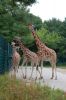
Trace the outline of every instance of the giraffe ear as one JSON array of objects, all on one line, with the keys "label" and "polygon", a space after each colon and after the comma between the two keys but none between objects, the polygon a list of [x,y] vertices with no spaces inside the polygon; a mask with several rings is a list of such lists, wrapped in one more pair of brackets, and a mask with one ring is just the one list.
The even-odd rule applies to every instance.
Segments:
[{"label": "giraffe ear", "polygon": [[35,25],[31,24],[28,24],[28,26],[30,30],[34,30],[35,29]]},{"label": "giraffe ear", "polygon": [[15,46],[15,42],[11,42],[11,45],[14,46]]},{"label": "giraffe ear", "polygon": [[13,43],[14,41],[17,47],[21,41],[21,38],[17,36],[15,36],[13,40]]}]

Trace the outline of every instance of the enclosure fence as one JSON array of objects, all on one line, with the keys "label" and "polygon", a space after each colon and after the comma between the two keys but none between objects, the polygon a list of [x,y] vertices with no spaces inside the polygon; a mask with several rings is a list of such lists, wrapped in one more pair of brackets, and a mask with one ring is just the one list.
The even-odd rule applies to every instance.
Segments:
[{"label": "enclosure fence", "polygon": [[8,72],[11,67],[12,65],[12,48],[10,44],[2,37],[0,35],[0,74],[4,74],[7,70]]}]

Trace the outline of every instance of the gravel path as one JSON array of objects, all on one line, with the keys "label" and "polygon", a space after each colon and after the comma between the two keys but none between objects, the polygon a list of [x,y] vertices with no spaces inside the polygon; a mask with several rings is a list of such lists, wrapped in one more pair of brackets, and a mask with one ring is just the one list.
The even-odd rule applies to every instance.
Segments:
[{"label": "gravel path", "polygon": [[[52,70],[51,68],[43,68],[43,74],[42,72],[43,76],[43,79],[41,80],[39,80],[39,72],[37,75],[38,77],[37,82],[38,82],[42,85],[47,85],[55,89],[60,89],[66,92],[66,76],[65,71],[64,69],[64,74],[62,70],[63,69],[57,68],[57,75],[58,79],[56,80],[52,79],[54,80],[49,79],[51,78],[51,74]],[[16,72],[16,76],[18,79],[22,79],[22,71],[20,67],[17,74]],[[31,67],[28,67],[27,70],[27,79],[28,81],[31,73]],[[34,68],[33,75],[33,79],[35,79],[36,75],[36,71]],[[23,67],[23,73],[25,69]]]},{"label": "gravel path", "polygon": [[66,68],[57,68],[58,72],[60,72],[64,74],[66,74]]}]

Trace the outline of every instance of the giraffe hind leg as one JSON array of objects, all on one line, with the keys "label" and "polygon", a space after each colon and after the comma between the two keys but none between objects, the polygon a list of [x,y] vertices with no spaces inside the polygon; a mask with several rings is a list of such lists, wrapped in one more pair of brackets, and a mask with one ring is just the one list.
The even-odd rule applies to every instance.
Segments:
[{"label": "giraffe hind leg", "polygon": [[55,64],[55,80],[57,80],[57,69]]},{"label": "giraffe hind leg", "polygon": [[34,66],[32,66],[32,69],[31,74],[29,79],[32,79],[33,72],[34,68]]},{"label": "giraffe hind leg", "polygon": [[57,75],[56,64],[53,64],[52,69],[52,75],[51,79],[55,78],[53,79],[57,80]]},{"label": "giraffe hind leg", "polygon": [[54,65],[55,64],[51,63],[52,69],[52,75],[51,79],[55,78],[54,77]]},{"label": "giraffe hind leg", "polygon": [[42,72],[43,71],[40,72],[37,64],[36,70],[39,72],[40,76],[39,80],[40,79],[43,79]]}]

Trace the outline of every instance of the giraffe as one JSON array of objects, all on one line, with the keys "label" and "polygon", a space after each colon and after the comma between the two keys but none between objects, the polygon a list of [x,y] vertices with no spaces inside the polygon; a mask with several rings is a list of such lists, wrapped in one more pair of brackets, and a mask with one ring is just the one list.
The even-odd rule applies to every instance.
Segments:
[{"label": "giraffe", "polygon": [[16,77],[16,73],[18,70],[19,65],[20,61],[20,56],[18,52],[16,51],[16,47],[14,42],[11,43],[13,50],[12,61],[12,65],[11,70],[14,70],[14,74]]},{"label": "giraffe", "polygon": [[[36,53],[33,52],[28,49],[22,42],[22,41],[17,38],[14,39],[15,43],[17,43],[23,52],[24,59],[23,60],[22,67],[25,63],[27,65],[28,62],[31,62],[32,66],[31,64],[32,68],[32,71],[30,76],[30,80],[32,78],[33,70],[34,70],[34,66],[36,66],[36,68],[38,71],[40,75],[41,78],[41,74],[38,68],[39,64],[39,59]],[[25,74],[24,78],[26,78],[26,72],[27,68],[26,70],[27,66],[26,65],[25,70]],[[37,76],[36,77],[37,79]]]},{"label": "giraffe", "polygon": [[[56,53],[53,49],[49,48],[41,41],[39,37],[36,33],[32,24],[29,24],[28,26],[31,31],[35,41],[38,49],[37,54],[40,58],[41,64],[41,72],[42,74],[43,61],[49,61],[52,67],[52,75],[51,79],[53,79],[54,78],[54,74],[55,74],[55,79],[57,79],[56,66],[57,57]],[[54,73],[54,72],[55,72],[56,73]]]}]

